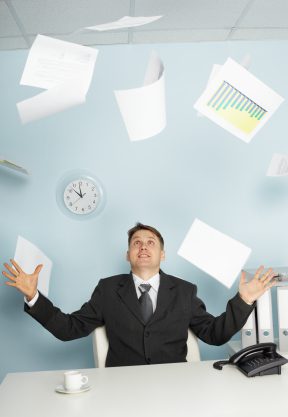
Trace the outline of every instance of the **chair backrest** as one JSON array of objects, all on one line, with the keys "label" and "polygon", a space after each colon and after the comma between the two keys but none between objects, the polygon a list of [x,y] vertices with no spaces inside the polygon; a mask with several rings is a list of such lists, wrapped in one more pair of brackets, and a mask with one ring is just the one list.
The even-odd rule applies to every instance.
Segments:
[{"label": "chair backrest", "polygon": [[[93,348],[95,366],[99,368],[104,368],[109,344],[106,332],[105,326],[102,326],[95,329],[92,334]],[[189,328],[188,332],[187,347],[187,356],[186,358],[188,362],[196,362],[201,360],[200,356],[200,352],[197,338]]]},{"label": "chair backrest", "polygon": [[187,348],[187,354],[186,358],[187,362],[197,362],[201,360],[200,351],[198,341],[198,339],[189,327],[188,331]]},{"label": "chair backrest", "polygon": [[98,327],[92,332],[93,350],[95,366],[99,368],[104,368],[108,350],[109,344],[106,332],[106,330],[105,326],[100,326],[102,327]]}]

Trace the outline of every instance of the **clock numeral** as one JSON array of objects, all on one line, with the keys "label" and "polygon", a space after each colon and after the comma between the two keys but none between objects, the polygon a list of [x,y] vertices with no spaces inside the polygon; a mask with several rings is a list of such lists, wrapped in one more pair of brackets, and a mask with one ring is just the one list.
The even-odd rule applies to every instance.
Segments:
[{"label": "clock numeral", "polygon": [[97,194],[95,192],[94,197],[97,197]]},{"label": "clock numeral", "polygon": [[70,194],[71,192],[72,194],[73,190],[71,187],[68,191],[69,191]]},{"label": "clock numeral", "polygon": [[88,205],[88,209],[91,210],[91,205]]},{"label": "clock numeral", "polygon": [[86,211],[85,210],[85,208],[82,208],[82,212]]},{"label": "clock numeral", "polygon": [[72,185],[74,188],[78,185],[76,183],[72,183]]},{"label": "clock numeral", "polygon": [[72,206],[72,202],[69,202],[69,206],[71,207]]}]

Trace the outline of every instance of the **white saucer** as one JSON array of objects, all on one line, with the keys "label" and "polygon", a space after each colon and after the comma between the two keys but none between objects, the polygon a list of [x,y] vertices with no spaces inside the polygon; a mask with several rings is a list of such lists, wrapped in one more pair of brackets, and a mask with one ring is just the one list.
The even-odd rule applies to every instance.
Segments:
[{"label": "white saucer", "polygon": [[76,394],[80,393],[85,392],[91,389],[91,386],[86,384],[79,389],[75,390],[66,390],[64,386],[62,385],[57,386],[55,389],[56,392],[66,394]]}]

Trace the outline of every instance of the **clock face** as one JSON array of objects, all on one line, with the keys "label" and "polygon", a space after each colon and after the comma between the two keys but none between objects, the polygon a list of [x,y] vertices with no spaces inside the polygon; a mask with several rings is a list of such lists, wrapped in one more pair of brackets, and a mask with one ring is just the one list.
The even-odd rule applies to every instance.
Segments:
[{"label": "clock face", "polygon": [[64,203],[67,209],[73,213],[81,216],[89,214],[96,210],[100,203],[101,197],[101,193],[99,189],[95,183],[91,179],[87,178],[77,178],[79,179],[72,180],[66,187],[63,194]]}]

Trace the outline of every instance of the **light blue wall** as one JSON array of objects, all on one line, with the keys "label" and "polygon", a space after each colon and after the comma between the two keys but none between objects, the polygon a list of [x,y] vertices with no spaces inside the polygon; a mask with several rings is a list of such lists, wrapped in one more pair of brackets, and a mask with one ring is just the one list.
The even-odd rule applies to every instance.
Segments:
[{"label": "light blue wall", "polygon": [[[165,271],[196,283],[209,311],[217,315],[224,310],[227,301],[237,290],[237,282],[230,290],[177,255],[177,251],[194,218],[198,218],[251,247],[252,253],[246,267],[254,267],[261,263],[267,265],[287,265],[288,178],[272,179],[265,176],[267,167],[274,152],[288,152],[287,123],[287,103],[285,102],[267,124],[248,145],[206,119],[197,117],[192,106],[204,88],[213,63],[223,63],[228,56],[240,61],[247,52],[252,56],[251,72],[282,95],[288,98],[288,75],[287,42],[250,42],[120,46],[101,46],[86,104],[25,126],[20,125],[15,103],[33,95],[37,90],[18,85],[29,51],[0,52],[0,92],[1,142],[0,153],[8,159],[18,162],[31,171],[29,179],[0,169],[0,251],[1,264],[13,256],[18,233],[38,245],[54,262],[49,298],[66,312],[76,309],[87,300],[100,278],[130,270],[125,260],[126,244],[126,232],[137,220],[154,225],[161,230],[166,241],[167,260],[162,266]],[[91,338],[64,343],[57,340],[23,312],[23,298],[17,291],[4,285],[2,280],[0,287],[0,381],[7,372],[93,367]],[[113,93],[113,89],[130,88],[141,85],[152,47],[159,53],[165,65],[168,121],[166,129],[156,137],[136,143],[129,142]],[[91,221],[77,222],[63,215],[56,204],[55,191],[59,179],[65,172],[77,168],[85,168],[94,172],[104,184],[107,195],[107,204],[102,213]],[[225,347],[211,347],[201,343],[202,359],[219,358],[226,355]]]}]

